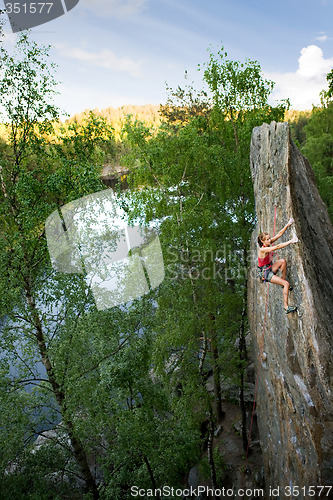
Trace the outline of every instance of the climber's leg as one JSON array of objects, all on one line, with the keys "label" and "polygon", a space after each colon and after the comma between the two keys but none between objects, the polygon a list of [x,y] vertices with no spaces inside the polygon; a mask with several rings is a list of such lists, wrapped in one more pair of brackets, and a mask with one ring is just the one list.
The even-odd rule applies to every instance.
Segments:
[{"label": "climber's leg", "polygon": [[275,275],[281,268],[282,275],[282,279],[286,280],[284,279],[286,278],[287,264],[285,259],[281,259],[277,261],[272,265],[272,271]]},{"label": "climber's leg", "polygon": [[275,275],[271,278],[270,282],[278,285],[283,286],[283,296],[284,308],[287,309],[288,307],[288,300],[289,286],[290,288],[289,282],[282,278]]}]

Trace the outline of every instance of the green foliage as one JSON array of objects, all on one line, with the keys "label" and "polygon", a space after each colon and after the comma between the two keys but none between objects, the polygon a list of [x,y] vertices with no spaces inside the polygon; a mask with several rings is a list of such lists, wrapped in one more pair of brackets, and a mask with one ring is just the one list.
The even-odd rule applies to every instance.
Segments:
[{"label": "green foliage", "polygon": [[174,398],[167,385],[161,384],[156,377],[151,375],[153,360],[151,356],[151,345],[154,338],[145,335],[138,339],[133,339],[130,346],[122,351],[106,365],[103,371],[104,382],[108,385],[118,406],[116,410],[117,420],[113,436],[113,446],[106,460],[110,465],[110,472],[107,476],[107,487],[104,498],[128,498],[130,486],[136,484],[144,488],[154,488],[154,483],[159,486],[167,481],[180,486],[183,476],[198,456],[200,438],[194,418],[189,415],[189,411],[178,412]]},{"label": "green foliage", "polygon": [[332,98],[333,100],[333,69],[327,74],[326,78],[328,83],[328,90],[326,91],[322,91],[321,95],[322,97],[323,102],[329,102]]},{"label": "green foliage", "polygon": [[[214,460],[216,468],[217,474],[217,482],[220,486],[224,484],[225,478],[227,472],[226,465],[224,458],[219,449],[219,448],[223,448],[223,442],[220,446],[215,448],[213,452],[214,456]],[[199,471],[200,477],[205,478],[205,481],[209,481],[211,472],[210,469],[209,462],[207,457],[203,457],[199,464]]]},{"label": "green foliage", "polygon": [[302,153],[308,158],[313,168],[316,178],[319,191],[324,202],[326,203],[331,220],[333,220],[333,102],[329,102],[326,106],[313,108],[312,112],[307,124],[304,128],[306,136],[305,144],[302,149]]},{"label": "green foliage", "polygon": [[[191,85],[186,84],[184,89],[179,86],[174,91],[171,87],[167,86],[168,96],[166,104],[160,106],[160,112],[163,119],[168,122],[169,125],[173,124],[176,125],[187,123],[193,119],[205,121],[211,112],[211,101],[206,91],[196,91],[193,87],[193,81]],[[185,80],[187,80],[187,73],[185,73]]]},{"label": "green foliage", "polygon": [[273,89],[274,83],[271,81],[263,79],[260,64],[256,61],[252,61],[248,59],[244,63],[227,59],[228,55],[222,46],[218,51],[216,56],[211,50],[209,53],[209,62],[205,65],[204,76],[213,94],[213,99],[215,103],[226,117],[232,118],[234,113],[250,110],[261,109],[267,106],[267,100]]},{"label": "green foliage", "polygon": [[329,86],[328,93],[328,97],[333,97],[333,68],[327,75],[327,79]]},{"label": "green foliage", "polygon": [[291,135],[292,138],[301,151],[308,159],[314,171],[319,192],[328,209],[329,217],[333,220],[332,178],[333,172],[333,112],[332,89],[333,69],[327,76],[327,80],[329,84],[329,89],[321,92],[321,106],[313,107],[312,111],[301,112],[289,111],[287,117],[290,125]]},{"label": "green foliage", "polygon": [[105,118],[91,111],[88,113],[84,114],[79,123],[77,120],[70,121],[63,125],[61,129],[60,143],[57,148],[60,154],[67,158],[74,159],[77,163],[84,162],[90,162],[94,164],[102,164],[105,155],[112,155],[114,151],[114,139],[112,126],[107,122]]},{"label": "green foliage", "polygon": [[305,127],[307,125],[311,112],[309,111],[291,111],[291,110],[286,113],[286,119],[289,123],[290,131],[292,139],[295,143],[300,150],[304,145],[306,140],[306,136]]},{"label": "green foliage", "polygon": [[[79,490],[72,478],[82,476],[92,497],[99,496],[84,467],[85,461],[94,462],[105,485],[100,494],[111,498],[127,484],[130,477],[142,484],[152,485],[152,481],[165,482],[167,475],[179,482],[200,448],[197,417],[175,400],[171,390],[152,377],[151,336],[142,333],[153,328],[145,319],[150,302],[139,301],[125,311],[116,308],[106,313],[97,312],[83,276],[71,276],[55,273],[50,267],[44,233],[44,222],[49,214],[63,204],[100,189],[99,168],[106,154],[114,154],[113,130],[104,119],[90,112],[81,122],[74,121],[61,128],[54,126],[55,110],[36,108],[40,114],[36,119],[25,109],[14,110],[20,105],[14,99],[21,90],[13,86],[17,58],[5,57],[9,68],[3,88],[8,89],[8,121],[5,125],[5,141],[1,146],[2,161],[0,203],[1,218],[0,263],[0,316],[6,317],[1,326],[1,415],[2,419],[1,434],[3,443],[0,468],[2,497],[47,499],[68,496],[73,498]],[[48,91],[46,79],[43,87],[38,87],[39,73],[31,71],[31,84],[38,93],[31,92],[27,81],[23,81],[27,98],[22,107],[28,106],[28,97],[41,103],[47,102]],[[51,439],[44,437],[45,444],[37,449],[34,442],[36,436],[60,421]],[[31,63],[38,66],[47,52],[33,45],[35,57]],[[25,37],[24,50],[31,51],[30,41]],[[160,459],[167,456],[167,465]],[[46,65],[40,68],[47,73]]]},{"label": "green foliage", "polygon": [[44,146],[43,134],[48,133],[52,130],[51,122],[59,117],[59,111],[54,105],[50,104],[50,100],[56,93],[55,89],[56,85],[53,73],[55,67],[54,63],[48,63],[49,47],[39,47],[36,42],[30,42],[27,33],[22,33],[18,39],[16,45],[16,53],[12,56],[0,44],[0,56],[2,71],[0,82],[1,106],[1,117],[8,126],[9,135],[9,142],[12,148],[11,161],[17,165],[34,151],[35,153],[40,151]]},{"label": "green foliage", "polygon": [[[4,442],[0,474],[6,479],[1,484],[3,496],[9,498],[9,484],[19,499],[24,491],[27,498],[50,498],[52,494],[48,490],[53,481],[46,479],[48,474],[64,468],[69,459],[74,460],[72,450],[67,446],[63,457],[57,468],[53,459],[58,463],[57,452],[52,447],[51,462],[40,458],[44,451],[36,454],[31,444],[36,434],[56,423],[60,414],[71,440],[75,439],[75,426],[73,414],[65,408],[66,388],[61,385],[61,362],[58,367],[54,349],[61,344],[61,338],[56,334],[63,330],[67,321],[76,319],[81,312],[78,305],[87,304],[87,292],[81,280],[67,280],[66,286],[51,276],[44,232],[44,224],[47,216],[63,202],[89,193],[89,189],[100,187],[99,172],[94,169],[85,168],[92,159],[86,155],[84,166],[72,171],[71,183],[67,183],[64,174],[68,171],[62,167],[72,166],[72,158],[66,158],[52,145],[53,120],[57,118],[58,110],[48,101],[54,91],[53,67],[47,65],[48,48],[39,47],[24,34],[19,36],[15,55],[10,55],[1,45],[2,71],[0,82],[3,99],[2,103],[5,120],[6,140],[1,149],[0,234],[0,290],[1,344],[2,348],[1,365],[2,382],[1,397],[3,403],[1,431]],[[80,471],[84,447],[76,437],[76,470]]]}]

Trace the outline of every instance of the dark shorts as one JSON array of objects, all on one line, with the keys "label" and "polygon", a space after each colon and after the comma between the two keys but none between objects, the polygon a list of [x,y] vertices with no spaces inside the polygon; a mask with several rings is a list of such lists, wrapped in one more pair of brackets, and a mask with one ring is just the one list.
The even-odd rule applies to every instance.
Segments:
[{"label": "dark shorts", "polygon": [[258,270],[257,277],[261,283],[268,282],[270,282],[272,278],[275,274],[271,269],[271,265],[268,266],[258,267]]}]

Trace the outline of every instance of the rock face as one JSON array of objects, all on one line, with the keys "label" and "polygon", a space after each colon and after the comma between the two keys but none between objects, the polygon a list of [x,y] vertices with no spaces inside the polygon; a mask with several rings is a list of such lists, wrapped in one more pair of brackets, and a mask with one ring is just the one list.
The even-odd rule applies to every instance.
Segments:
[{"label": "rock face", "polygon": [[[251,241],[251,269],[248,292],[249,322],[254,348],[258,377],[257,412],[261,444],[263,452],[267,487],[280,487],[280,499],[290,498],[288,487],[300,487],[300,499],[311,497],[306,493],[308,486],[327,485],[333,484],[333,411],[332,390],[333,368],[332,358],[333,316],[333,231],[325,206],[316,188],[313,171],[308,161],[291,141],[288,123],[273,123],[253,129],[251,145],[251,167],[257,214],[257,226]],[[286,258],[288,266],[287,278],[295,289],[289,294],[289,305],[298,305],[298,312],[285,315],[282,298],[282,287],[272,284],[260,284],[256,277],[257,255],[257,236],[262,230],[273,234],[275,210],[276,214],[276,235],[293,216],[295,222],[276,243],[287,241],[296,234],[300,241],[278,251],[278,258]],[[264,328],[265,308],[267,296],[267,310]]]}]

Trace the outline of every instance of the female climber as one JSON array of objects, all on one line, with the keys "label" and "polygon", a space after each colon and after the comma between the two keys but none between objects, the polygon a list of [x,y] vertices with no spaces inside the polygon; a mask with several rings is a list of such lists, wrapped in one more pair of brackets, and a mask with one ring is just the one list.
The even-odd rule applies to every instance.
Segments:
[{"label": "female climber", "polygon": [[[283,297],[284,307],[286,314],[296,311],[297,307],[288,306],[288,294],[292,289],[289,283],[286,279],[287,264],[285,259],[281,259],[273,263],[273,252],[294,243],[298,242],[298,238],[295,237],[285,243],[281,243],[271,247],[271,244],[281,237],[287,229],[295,221],[291,218],[282,230],[278,232],[276,236],[272,237],[266,232],[261,233],[258,237],[258,243],[259,247],[258,256],[258,277],[261,282],[269,282],[283,286]],[[282,278],[275,275],[280,269],[282,273]]]}]

